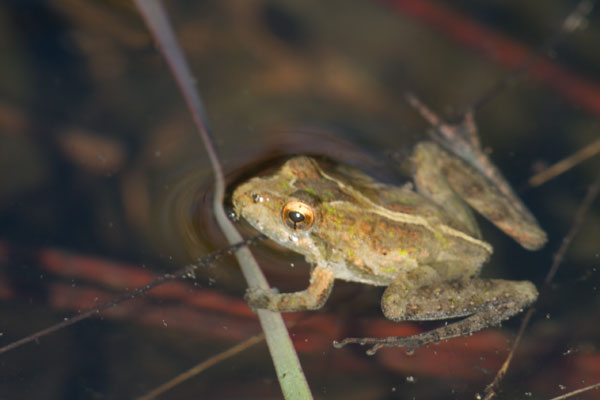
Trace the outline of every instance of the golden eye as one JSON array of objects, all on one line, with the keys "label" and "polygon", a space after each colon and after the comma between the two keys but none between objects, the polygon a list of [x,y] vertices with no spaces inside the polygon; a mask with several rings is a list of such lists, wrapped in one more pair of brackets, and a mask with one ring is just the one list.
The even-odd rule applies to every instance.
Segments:
[{"label": "golden eye", "polygon": [[295,231],[306,231],[313,225],[314,219],[314,212],[311,206],[299,201],[291,201],[284,205],[282,212],[282,219],[286,226]]}]

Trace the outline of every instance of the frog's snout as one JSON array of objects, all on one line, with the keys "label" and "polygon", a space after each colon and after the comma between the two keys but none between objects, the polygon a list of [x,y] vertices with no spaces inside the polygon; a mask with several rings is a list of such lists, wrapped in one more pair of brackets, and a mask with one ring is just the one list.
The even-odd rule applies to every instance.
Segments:
[{"label": "frog's snout", "polygon": [[263,201],[262,195],[255,190],[247,183],[241,185],[235,189],[232,195],[232,201],[235,209],[243,208],[250,204],[255,204],[259,203]]},{"label": "frog's snout", "polygon": [[246,197],[249,197],[248,189],[246,184],[244,184],[239,186],[233,191],[231,200],[233,205],[233,210],[237,215],[238,217],[242,216],[242,211],[245,200]]},{"label": "frog's snout", "polygon": [[259,215],[263,215],[266,211],[263,206],[268,202],[268,200],[261,191],[257,189],[252,180],[251,180],[237,187],[232,194],[233,210],[238,216],[247,219],[255,219],[259,218]]}]

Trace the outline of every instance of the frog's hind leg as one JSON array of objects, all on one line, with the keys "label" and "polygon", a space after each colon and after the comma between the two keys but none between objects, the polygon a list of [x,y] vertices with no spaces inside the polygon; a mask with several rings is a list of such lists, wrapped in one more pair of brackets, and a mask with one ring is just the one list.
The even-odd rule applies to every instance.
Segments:
[{"label": "frog's hind leg", "polygon": [[463,229],[466,229],[472,237],[482,238],[474,216],[471,209],[465,201],[455,192],[442,172],[442,167],[444,163],[440,163],[439,156],[447,157],[448,153],[433,142],[421,142],[416,145],[411,159],[413,168],[412,173],[416,188],[419,193],[427,197],[444,209],[449,216],[461,223]]},{"label": "frog's hind leg", "polygon": [[434,269],[426,267],[407,273],[386,289],[382,298],[382,308],[386,317],[395,321],[437,320],[464,317],[466,318],[423,333],[405,337],[369,338],[348,338],[334,344],[337,348],[349,343],[356,343],[374,345],[367,354],[374,354],[380,347],[393,346],[404,347],[411,351],[422,345],[450,338],[468,335],[487,327],[497,325],[502,321],[519,312],[537,299],[537,290],[530,281],[511,281],[491,279],[464,279],[450,282],[440,281]]},{"label": "frog's hind leg", "polygon": [[468,208],[467,204],[476,210],[524,247],[531,250],[540,248],[546,241],[546,234],[539,226],[534,218],[516,196],[512,196],[505,193],[482,173],[461,158],[447,151],[434,142],[420,142],[415,148],[412,159],[413,163],[415,184],[419,192],[429,197],[448,211],[456,219],[460,220],[475,235],[479,234],[472,214]]}]

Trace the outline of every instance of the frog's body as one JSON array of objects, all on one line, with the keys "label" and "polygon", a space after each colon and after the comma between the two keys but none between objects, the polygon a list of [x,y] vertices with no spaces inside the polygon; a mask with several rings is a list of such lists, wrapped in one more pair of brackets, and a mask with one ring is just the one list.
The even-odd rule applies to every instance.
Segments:
[{"label": "frog's body", "polygon": [[[521,211],[481,174],[464,161],[431,142],[418,143],[412,158],[416,191],[410,185],[394,186],[381,183],[353,168],[341,165],[321,164],[311,157],[300,156],[289,159],[274,175],[254,178],[238,187],[232,196],[236,212],[257,229],[278,243],[304,255],[314,266],[309,287],[304,291],[281,294],[250,289],[248,299],[251,306],[279,311],[296,311],[321,307],[329,295],[335,279],[340,279],[387,287],[382,300],[383,313],[392,320],[421,320],[471,316],[463,321],[414,337],[397,340],[392,344],[411,346],[468,333],[498,322],[517,312],[537,298],[537,291],[531,283],[480,279],[476,276],[493,251],[491,245],[482,240],[469,205],[476,209],[527,248],[539,248],[546,240],[545,234],[530,215]],[[389,337],[385,345],[392,345]]]},{"label": "frog's body", "polygon": [[[415,269],[424,264],[441,266],[460,264],[459,271],[443,271],[449,279],[475,275],[492,251],[491,246],[480,240],[433,202],[412,190],[409,186],[398,187],[379,183],[358,171],[341,166],[326,171],[312,158],[299,156],[289,160],[278,173],[269,178],[259,178],[248,183],[250,192],[261,195],[263,202],[255,205],[246,205],[242,215],[254,225],[261,225],[263,232],[285,246],[306,256],[308,261],[315,264],[326,264],[336,278],[387,287],[401,274]],[[305,196],[305,201],[311,201],[313,210],[317,216],[312,227],[306,232],[299,232],[287,229],[281,221],[281,208],[294,197],[294,193]],[[247,208],[252,207],[271,207],[273,220],[251,221],[252,212]]]}]

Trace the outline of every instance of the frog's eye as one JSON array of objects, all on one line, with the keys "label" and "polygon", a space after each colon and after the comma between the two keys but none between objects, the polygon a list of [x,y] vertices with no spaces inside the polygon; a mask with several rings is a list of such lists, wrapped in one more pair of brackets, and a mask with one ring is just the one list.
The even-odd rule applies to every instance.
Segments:
[{"label": "frog's eye", "polygon": [[281,216],[283,221],[287,227],[296,231],[306,231],[313,225],[314,219],[314,212],[311,206],[305,203],[298,201],[290,201],[283,207]]}]

